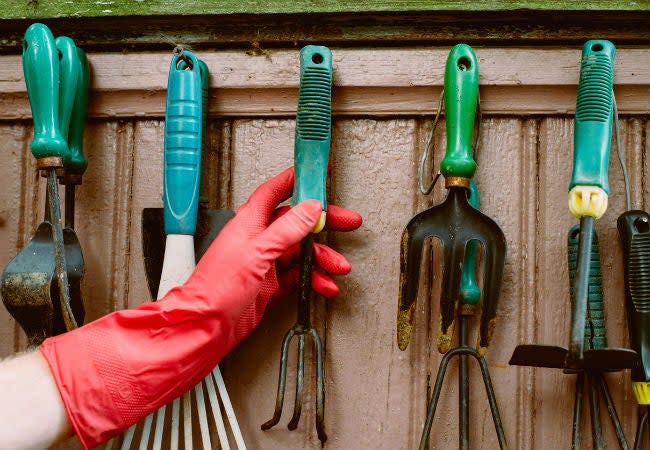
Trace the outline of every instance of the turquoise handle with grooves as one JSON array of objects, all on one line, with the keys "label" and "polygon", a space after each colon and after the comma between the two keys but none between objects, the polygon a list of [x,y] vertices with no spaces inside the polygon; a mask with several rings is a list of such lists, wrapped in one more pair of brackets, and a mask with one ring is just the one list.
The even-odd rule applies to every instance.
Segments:
[{"label": "turquoise handle with grooves", "polygon": [[[465,257],[463,265],[463,270],[461,278],[460,294],[460,300],[462,304],[476,304],[480,300],[481,292],[476,279],[476,263],[477,241],[471,240],[467,245]],[[479,209],[480,205],[478,189],[474,179],[470,179],[470,184],[468,201],[472,207]]]},{"label": "turquoise handle with grooves", "polygon": [[[55,42],[59,55],[59,76],[60,80],[59,91],[59,129],[64,140],[68,141],[70,123],[80,70],[80,63],[74,42],[70,37],[61,36],[56,38]],[[64,159],[68,158],[69,152],[67,150]]]},{"label": "turquoise handle with grooves", "polygon": [[332,53],[327,47],[309,45],[300,50],[300,84],[296,123],[294,155],[295,173],[294,191],[291,203],[293,206],[305,200],[312,199],[318,200],[326,211],[326,179],[331,139],[331,97],[332,75]]},{"label": "turquoise handle with grooves", "polygon": [[171,62],[168,79],[165,122],[164,145],[163,197],[165,233],[194,235],[196,228],[200,180],[202,131],[202,100],[200,68],[198,58],[191,52],[186,50],[180,55],[174,55]]},{"label": "turquoise handle with grooves", "polygon": [[604,190],[608,195],[608,166],[611,138],[613,107],[613,68],[616,50],[614,45],[610,42],[605,40],[590,40],[583,45],[576,109],[574,147],[574,163],[572,176],[569,187],[571,189],[577,185],[586,186],[596,186]]},{"label": "turquoise handle with grooves", "polygon": [[79,61],[79,72],[76,92],[74,98],[74,102],[68,137],[69,152],[66,153],[65,164],[65,170],[66,176],[71,175],[83,175],[88,165],[88,162],[83,152],[83,139],[85,122],[87,110],[90,80],[90,69],[85,52],[81,48],[76,48],[77,57]]},{"label": "turquoise handle with grooves", "polygon": [[[24,75],[34,123],[34,136],[30,148],[35,158],[56,157],[63,158],[67,150],[67,144],[61,133],[59,126],[59,59],[54,37],[48,27],[39,23],[35,23],[28,28],[24,36],[22,58]],[[55,165],[51,167],[61,167],[61,165]]]},{"label": "turquoise handle with grooves", "polygon": [[451,49],[446,63],[444,85],[444,98],[446,125],[447,143],[445,156],[440,165],[442,174],[446,177],[457,177],[472,178],[477,166],[472,156],[472,137],[478,98],[479,75],[477,58],[472,48],[465,44],[458,44]]}]

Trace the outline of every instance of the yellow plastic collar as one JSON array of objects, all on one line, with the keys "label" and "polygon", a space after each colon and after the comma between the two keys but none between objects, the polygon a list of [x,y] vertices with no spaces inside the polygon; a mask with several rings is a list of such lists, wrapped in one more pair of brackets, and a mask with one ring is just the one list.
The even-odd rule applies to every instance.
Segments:
[{"label": "yellow plastic collar", "polygon": [[313,233],[318,233],[323,230],[326,222],[326,211],[322,211],[319,219],[314,228]]},{"label": "yellow plastic collar", "polygon": [[584,216],[590,216],[599,219],[606,211],[608,203],[608,196],[603,189],[595,186],[589,186],[577,185],[569,193],[569,208],[571,212],[576,218],[580,218]]},{"label": "yellow plastic collar", "polygon": [[635,396],[639,405],[650,405],[650,382],[633,382],[632,384]]}]

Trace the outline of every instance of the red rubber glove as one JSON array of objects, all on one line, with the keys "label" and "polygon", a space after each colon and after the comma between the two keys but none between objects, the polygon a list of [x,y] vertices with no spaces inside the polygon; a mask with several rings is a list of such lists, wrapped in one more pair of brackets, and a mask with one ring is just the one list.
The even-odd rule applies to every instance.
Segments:
[{"label": "red rubber glove", "polygon": [[[306,201],[286,212],[275,213],[276,206],[290,196],[293,186],[293,169],[288,169],[259,187],[220,233],[185,284],[173,289],[158,302],[145,303],[136,309],[118,311],[68,333],[45,340],[40,349],[50,367],[73,428],[85,448],[95,447],[196,385],[242,339],[257,325],[269,301],[280,296],[294,285],[292,262],[296,255],[295,247],[314,227],[321,213],[321,205],[316,201]],[[317,267],[334,274],[348,273],[351,267],[345,258],[327,247],[318,245],[316,249]],[[327,209],[330,229],[347,230],[356,228],[362,223],[359,214],[332,206]],[[330,277],[320,273],[313,282],[316,290],[328,296],[339,291]]]}]

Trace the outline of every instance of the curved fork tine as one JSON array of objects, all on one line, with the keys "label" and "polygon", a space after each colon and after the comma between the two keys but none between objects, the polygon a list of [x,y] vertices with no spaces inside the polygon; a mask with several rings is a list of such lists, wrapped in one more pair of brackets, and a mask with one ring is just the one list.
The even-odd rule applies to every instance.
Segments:
[{"label": "curved fork tine", "polygon": [[484,255],[484,293],[477,349],[480,355],[485,354],[492,338],[496,321],[496,315],[504,268],[505,264],[506,246],[505,236],[496,223],[492,222],[494,226],[491,233],[492,237],[489,239],[481,241]]},{"label": "curved fork tine", "polygon": [[501,419],[491,378],[487,362],[483,357],[475,353],[470,354],[475,357],[479,364],[481,371],[491,412],[493,419],[499,443],[501,449],[507,449],[508,447],[503,426]]},{"label": "curved fork tine", "polygon": [[305,342],[305,334],[299,335],[298,350],[297,372],[296,383],[296,389],[294,407],[293,415],[288,425],[288,430],[296,430],[301,414],[303,400],[304,380],[304,364]]},{"label": "curved fork tine", "polygon": [[317,374],[317,387],[316,410],[316,427],[319,440],[323,443],[327,440],[327,436],[325,432],[324,423],[324,372],[323,351],[322,342],[318,333],[315,329],[311,328],[309,331],[312,337],[316,354]]},{"label": "curved fork tine", "polygon": [[401,240],[400,261],[400,271],[398,301],[397,326],[397,335],[398,345],[401,350],[405,350],[409,344],[413,326],[414,314],[420,275],[420,268],[422,261],[422,255],[425,242],[428,236],[422,230],[423,226],[421,222],[424,214],[429,213],[430,209],[413,217],[403,232]]},{"label": "curved fork tine", "polygon": [[283,339],[281,353],[279,374],[278,387],[275,408],[273,418],[261,425],[261,429],[264,431],[269,429],[277,424],[281,417],[286,384],[287,361],[289,344],[291,339],[295,334],[295,329],[291,328],[285,335]]},{"label": "curved fork tine", "polygon": [[440,326],[438,338],[438,352],[443,353],[448,352],[452,343],[456,314],[457,305],[459,298],[460,290],[460,286],[463,270],[463,263],[465,252],[466,242],[452,241],[454,242],[443,242],[443,268],[440,303]]}]

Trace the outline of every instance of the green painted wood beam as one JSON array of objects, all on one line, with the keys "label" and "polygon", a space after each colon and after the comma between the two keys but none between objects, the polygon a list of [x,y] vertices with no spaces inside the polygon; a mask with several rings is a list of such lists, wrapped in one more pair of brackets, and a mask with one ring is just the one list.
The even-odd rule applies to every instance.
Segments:
[{"label": "green painted wood beam", "polygon": [[337,0],[163,0],[0,0],[1,19],[25,19],[32,20],[69,17],[167,16],[182,15],[282,14],[376,13],[385,12],[419,12],[452,11],[461,12],[521,10],[540,11],[650,11],[650,0],[593,0],[584,2],[573,0],[488,0],[471,2],[462,0],[378,0],[361,2]]}]

